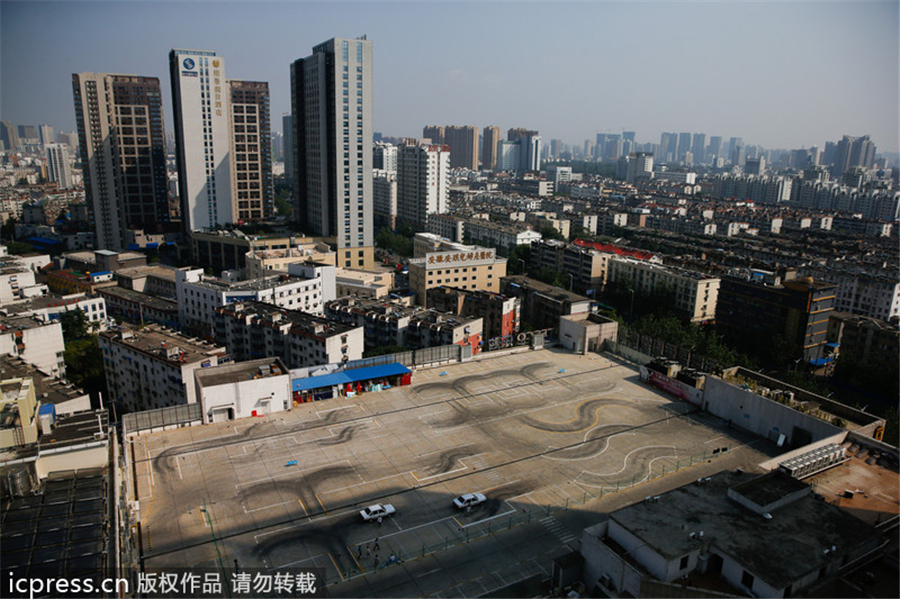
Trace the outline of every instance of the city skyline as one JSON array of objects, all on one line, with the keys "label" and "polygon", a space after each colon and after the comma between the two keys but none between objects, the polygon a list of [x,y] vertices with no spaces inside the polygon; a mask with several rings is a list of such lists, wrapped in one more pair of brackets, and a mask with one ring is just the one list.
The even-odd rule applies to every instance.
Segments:
[{"label": "city skyline", "polygon": [[[673,3],[628,5],[623,3],[531,4],[360,3],[339,5],[314,3],[95,3],[3,2],[0,6],[0,27],[2,119],[18,124],[49,125],[62,132],[76,128],[68,91],[73,72],[132,74],[160,78],[167,130],[174,130],[167,56],[172,47],[205,47],[229,58],[229,77],[270,83],[273,131],[281,124],[277,116],[290,110],[290,65],[323,39],[367,35],[374,47],[374,129],[386,135],[416,137],[429,124],[523,127],[539,131],[546,143],[555,138],[576,145],[600,132],[637,131],[637,141],[656,143],[664,131],[743,137],[745,144],[787,149],[823,145],[844,135],[870,135],[881,152],[898,152],[898,5],[894,2],[836,3]],[[432,23],[442,23],[442,38],[432,35]],[[103,31],[103,36],[84,36],[84,31]],[[140,23],[140,28],[126,28],[122,23]],[[527,34],[539,22],[541,33]]]}]

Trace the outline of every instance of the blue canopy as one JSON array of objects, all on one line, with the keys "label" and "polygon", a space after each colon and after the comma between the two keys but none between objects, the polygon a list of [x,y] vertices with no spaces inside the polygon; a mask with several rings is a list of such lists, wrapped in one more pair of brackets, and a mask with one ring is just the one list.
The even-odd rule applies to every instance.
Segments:
[{"label": "blue canopy", "polygon": [[400,363],[393,363],[384,365],[363,368],[310,377],[300,378],[292,380],[292,388],[293,392],[329,387],[340,384],[353,383],[412,372]]}]

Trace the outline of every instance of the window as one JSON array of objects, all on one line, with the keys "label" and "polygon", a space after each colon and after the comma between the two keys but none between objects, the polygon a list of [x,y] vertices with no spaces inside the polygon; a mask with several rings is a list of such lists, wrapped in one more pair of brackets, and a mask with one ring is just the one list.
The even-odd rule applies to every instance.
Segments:
[{"label": "window", "polygon": [[689,557],[690,556],[686,555],[681,558],[680,562],[679,569],[682,570],[686,569],[688,567]]},{"label": "window", "polygon": [[747,588],[752,590],[753,585],[754,581],[754,576],[745,570],[744,569],[741,580],[741,584]]}]

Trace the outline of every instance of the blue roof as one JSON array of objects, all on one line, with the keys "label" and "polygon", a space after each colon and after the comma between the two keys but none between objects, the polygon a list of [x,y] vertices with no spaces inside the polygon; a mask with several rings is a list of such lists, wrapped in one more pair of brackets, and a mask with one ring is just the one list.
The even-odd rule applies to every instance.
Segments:
[{"label": "blue roof", "polygon": [[30,237],[27,241],[46,245],[57,244],[63,243],[61,241],[47,238],[39,237]]},{"label": "blue roof", "polygon": [[400,363],[382,365],[338,372],[330,374],[311,377],[300,378],[292,380],[292,388],[293,392],[329,387],[335,385],[369,380],[389,376],[404,374],[412,372]]}]

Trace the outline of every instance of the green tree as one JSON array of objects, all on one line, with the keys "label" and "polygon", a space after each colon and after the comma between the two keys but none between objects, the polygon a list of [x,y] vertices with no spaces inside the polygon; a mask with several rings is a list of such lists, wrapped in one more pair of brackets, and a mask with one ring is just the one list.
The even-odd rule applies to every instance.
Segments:
[{"label": "green tree", "polygon": [[412,257],[413,253],[413,230],[407,225],[403,225],[398,228],[396,233],[391,231],[388,227],[383,227],[379,232],[375,240],[378,247],[405,257]]},{"label": "green tree", "polygon": [[62,326],[64,339],[67,344],[74,341],[87,338],[90,324],[86,315],[83,310],[77,308],[61,314],[60,321]]},{"label": "green tree", "polygon": [[89,338],[66,342],[66,348],[64,354],[67,378],[74,384],[90,394],[94,398],[98,397],[99,392],[106,392],[106,384],[102,353],[96,337]]},{"label": "green tree", "polygon": [[520,275],[527,274],[530,260],[531,245],[516,245],[509,250],[507,264],[507,269],[510,274]]},{"label": "green tree", "polygon": [[289,218],[294,212],[294,208],[290,201],[291,197],[291,190],[285,187],[280,189],[277,194],[274,201],[278,214]]},{"label": "green tree", "polygon": [[592,234],[588,229],[580,225],[576,225],[571,227],[569,239],[571,241],[578,239],[590,238]]},{"label": "green tree", "polygon": [[23,255],[30,254],[35,252],[35,248],[31,244],[23,242],[15,241],[10,241],[5,244],[9,253],[13,255]]},{"label": "green tree", "polygon": [[541,234],[543,239],[548,240],[553,240],[566,241],[566,239],[557,229],[550,225],[546,225],[541,228]]}]

